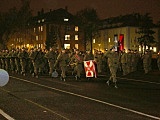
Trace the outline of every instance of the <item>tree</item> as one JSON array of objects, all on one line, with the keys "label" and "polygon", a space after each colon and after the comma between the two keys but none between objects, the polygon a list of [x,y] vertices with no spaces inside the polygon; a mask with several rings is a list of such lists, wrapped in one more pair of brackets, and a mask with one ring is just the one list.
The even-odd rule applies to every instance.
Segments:
[{"label": "tree", "polygon": [[84,30],[85,36],[84,44],[86,47],[86,43],[89,42],[90,44],[90,48],[92,52],[92,40],[93,36],[95,36],[98,32],[98,22],[99,20],[96,10],[91,8],[87,8],[83,10],[77,12],[76,16],[78,23],[79,26]]},{"label": "tree", "polygon": [[48,37],[46,41],[46,47],[48,50],[51,46],[52,47],[56,46],[56,43],[58,38],[57,34],[58,35],[57,31],[57,27],[55,26],[51,26],[51,27]]},{"label": "tree", "polygon": [[1,42],[5,47],[9,39],[10,35],[14,34],[16,32],[20,32],[18,31],[22,32],[25,29],[27,24],[27,20],[32,16],[30,6],[30,0],[21,0],[22,6],[19,11],[15,7],[10,9],[8,12],[0,16],[4,16],[0,18],[1,19],[0,22],[0,35],[2,42]]},{"label": "tree", "polygon": [[142,49],[144,46],[144,51],[146,48],[146,46],[149,46],[150,48],[151,44],[155,43],[155,38],[154,40],[153,34],[155,33],[152,29],[154,26],[152,18],[150,17],[148,13],[146,13],[146,14],[141,16],[140,24],[138,34],[142,35],[138,38],[138,42],[140,45]]}]

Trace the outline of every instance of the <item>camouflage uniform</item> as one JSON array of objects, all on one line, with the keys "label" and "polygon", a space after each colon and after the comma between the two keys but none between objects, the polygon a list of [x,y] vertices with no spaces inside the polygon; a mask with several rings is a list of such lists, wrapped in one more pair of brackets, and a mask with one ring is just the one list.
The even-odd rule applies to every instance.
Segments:
[{"label": "camouflage uniform", "polygon": [[99,52],[98,50],[98,52],[94,57],[94,59],[97,65],[97,72],[100,73],[102,72],[102,67],[103,55],[100,50]]},{"label": "camouflage uniform", "polygon": [[5,55],[5,70],[9,71],[10,69],[10,55],[8,50],[6,50]]},{"label": "camouflage uniform", "polygon": [[150,56],[147,51],[146,51],[142,58],[143,62],[143,67],[146,75],[149,71],[149,68]]},{"label": "camouflage uniform", "polygon": [[132,54],[130,49],[129,48],[127,55],[127,72],[128,74],[132,72],[132,64],[133,66],[132,59]]},{"label": "camouflage uniform", "polygon": [[9,54],[10,58],[10,64],[12,73],[13,72],[15,72],[15,58],[14,53],[15,53],[13,49]]},{"label": "camouflage uniform", "polygon": [[24,48],[21,49],[23,50],[19,52],[18,56],[20,60],[21,70],[21,74],[25,76],[26,74],[26,65],[27,67],[28,54]]},{"label": "camouflage uniform", "polygon": [[43,58],[43,54],[41,50],[40,49],[38,50],[36,49],[32,52],[31,52],[29,57],[32,61],[34,69],[34,73],[32,74],[33,78],[35,75],[37,79],[39,76],[38,75],[40,74],[37,74],[42,72],[42,66]]},{"label": "camouflage uniform", "polygon": [[115,51],[114,47],[111,52],[110,50],[107,54],[106,52],[106,56],[108,57],[108,63],[111,75],[108,81],[107,82],[108,86],[109,84],[109,82],[112,78],[113,80],[113,81],[115,84],[115,88],[117,88],[117,84],[116,83],[117,81],[116,76],[119,65],[119,54],[116,52]]},{"label": "camouflage uniform", "polygon": [[76,77],[75,75],[77,81],[79,79],[80,80],[82,70],[84,69],[82,67],[83,59],[82,53],[81,55],[77,49],[76,53],[72,56],[70,63],[73,64],[75,64],[74,69],[74,71],[78,72],[77,73]]},{"label": "camouflage uniform", "polygon": [[66,70],[69,60],[69,56],[66,52],[65,49],[62,49],[62,52],[60,53],[59,54],[54,65],[55,68],[59,62],[59,64],[61,71],[61,80],[65,81],[66,75]]},{"label": "camouflage uniform", "polygon": [[123,75],[127,75],[128,74],[127,67],[127,52],[126,54],[125,50],[123,50],[120,60],[122,68],[123,74]]},{"label": "camouflage uniform", "polygon": [[16,68],[16,73],[20,73],[21,69],[20,60],[18,56],[20,52],[20,49],[17,49],[14,54],[15,60],[15,68],[16,66],[15,70]]},{"label": "camouflage uniform", "polygon": [[49,65],[49,75],[52,75],[54,67],[54,64],[56,60],[56,56],[57,58],[55,51],[54,52],[52,48],[51,47],[49,52],[45,54],[45,58],[47,58]]},{"label": "camouflage uniform", "polygon": [[87,52],[84,57],[84,61],[94,60],[94,55],[90,52],[92,51],[87,51]]}]

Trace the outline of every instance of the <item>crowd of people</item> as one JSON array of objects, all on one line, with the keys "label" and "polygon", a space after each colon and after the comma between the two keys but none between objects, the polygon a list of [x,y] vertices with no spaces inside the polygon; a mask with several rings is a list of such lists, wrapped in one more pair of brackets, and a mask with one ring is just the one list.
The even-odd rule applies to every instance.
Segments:
[{"label": "crowd of people", "polygon": [[[141,64],[145,74],[149,74],[147,73],[152,70],[152,64],[151,66],[152,56],[152,52],[148,50],[147,49],[143,55],[136,51],[128,49],[126,53],[126,50],[121,51],[117,52],[113,46],[113,48],[107,51],[103,52],[102,51],[94,50],[94,55],[90,50],[82,51],[84,52],[77,50],[79,49],[74,49],[70,51],[65,49],[63,49],[59,53],[57,49],[51,48],[48,50],[43,50],[39,48],[35,48],[28,50],[26,48],[18,49],[20,48],[9,50],[1,50],[0,53],[0,67],[1,69],[5,69],[6,71],[24,75],[24,76],[28,73],[32,74],[32,76],[37,78],[41,75],[43,74],[47,74],[52,77],[52,73],[53,73],[55,69],[59,69],[61,72],[60,80],[66,81],[66,75],[67,67],[69,67],[73,70],[72,75],[75,75],[75,79],[77,80],[81,80],[81,75],[84,70],[83,61],[93,60],[95,64],[97,73],[100,74],[108,69],[109,69],[110,73],[110,77],[108,81],[106,82],[109,86],[111,79],[115,85],[115,88],[117,88],[117,79],[116,75],[118,70],[122,71],[122,72],[124,76],[133,72],[137,71],[140,65],[141,67]],[[157,57],[157,64],[159,71],[160,69],[160,51]]]}]

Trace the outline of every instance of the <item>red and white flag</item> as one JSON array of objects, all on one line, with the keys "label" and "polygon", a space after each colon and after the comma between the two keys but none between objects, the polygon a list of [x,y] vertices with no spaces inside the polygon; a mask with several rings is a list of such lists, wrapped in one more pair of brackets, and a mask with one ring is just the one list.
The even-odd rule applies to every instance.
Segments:
[{"label": "red and white flag", "polygon": [[88,60],[90,61],[84,61],[84,68],[86,73],[86,77],[95,77],[96,79],[97,75],[95,68],[95,65],[93,60]]}]

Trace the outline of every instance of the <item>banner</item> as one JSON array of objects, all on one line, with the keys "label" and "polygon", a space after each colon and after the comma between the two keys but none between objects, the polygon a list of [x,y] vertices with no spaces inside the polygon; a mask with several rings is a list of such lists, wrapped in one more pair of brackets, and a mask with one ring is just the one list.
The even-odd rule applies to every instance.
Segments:
[{"label": "banner", "polygon": [[93,60],[88,60],[90,61],[84,61],[84,68],[86,73],[86,77],[95,77],[96,79],[97,75],[95,68],[95,65]]}]

